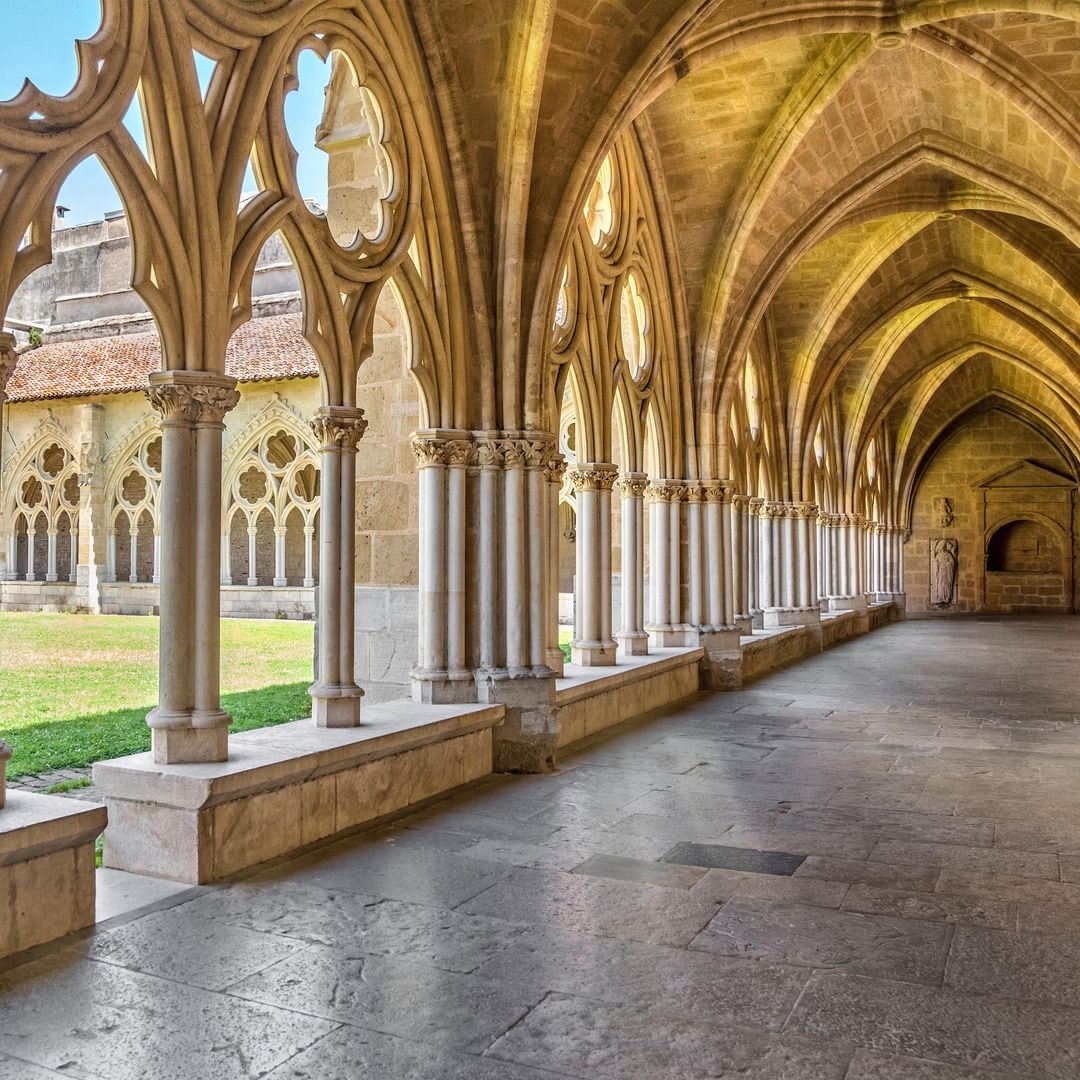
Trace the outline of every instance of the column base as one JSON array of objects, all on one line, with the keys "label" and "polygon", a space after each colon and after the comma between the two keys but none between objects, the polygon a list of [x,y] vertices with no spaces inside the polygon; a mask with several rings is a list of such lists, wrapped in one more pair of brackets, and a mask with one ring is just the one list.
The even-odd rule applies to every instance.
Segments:
[{"label": "column base", "polygon": [[361,702],[364,692],[360,687],[324,687],[317,684],[308,689],[312,702],[312,718],[316,727],[323,728],[344,728],[360,726]]},{"label": "column base", "polygon": [[154,764],[185,764],[223,762],[228,761],[228,726],[214,727],[185,727],[153,728],[151,735],[151,750]]},{"label": "column base", "polygon": [[476,700],[476,683],[472,671],[431,673],[415,671],[411,673],[412,700],[425,704],[462,704],[471,703]]},{"label": "column base", "polygon": [[745,614],[747,615],[736,615],[734,623],[742,635],[748,635],[752,634],[754,628],[753,615]]},{"label": "column base", "polygon": [[763,629],[764,625],[764,614],[763,609],[751,610],[751,630]]},{"label": "column base", "polygon": [[501,672],[477,672],[477,700],[483,703],[502,704],[507,708],[504,723],[492,729],[493,771],[507,773],[545,773],[555,770],[559,719],[555,699],[555,676],[515,678]]},{"label": "column base", "polygon": [[626,655],[639,656],[648,655],[649,647],[649,635],[643,631],[617,634],[616,639],[620,650]]},{"label": "column base", "polygon": [[616,641],[576,641],[571,643],[572,662],[577,665],[586,667],[607,666],[614,666],[616,662]]},{"label": "column base", "polygon": [[695,647],[697,643],[697,631],[683,626],[669,626],[665,627],[648,627],[648,633],[651,645],[655,648],[676,648]]},{"label": "column base", "polygon": [[811,640],[808,653],[820,653],[822,649],[822,629],[819,608],[769,608],[764,610],[764,629],[774,629],[792,627],[804,627],[811,632]]},{"label": "column base", "polygon": [[561,648],[549,648],[546,652],[546,663],[557,679],[563,677],[565,673],[565,655]]},{"label": "column base", "polygon": [[849,610],[865,616],[868,608],[867,599],[865,594],[856,594],[847,596],[833,596],[829,598],[829,611],[842,611]]}]

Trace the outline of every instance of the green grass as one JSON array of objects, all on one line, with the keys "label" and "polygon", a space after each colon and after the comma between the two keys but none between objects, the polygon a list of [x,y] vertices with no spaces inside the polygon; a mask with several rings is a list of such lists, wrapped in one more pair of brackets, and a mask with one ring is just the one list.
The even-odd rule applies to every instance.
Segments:
[{"label": "green grass", "polygon": [[60,782],[52,785],[45,789],[45,794],[61,794],[83,788],[92,786],[92,779],[84,778],[73,779]]},{"label": "green grass", "polygon": [[559,645],[567,662],[572,662],[571,642],[573,637],[573,630],[570,628],[564,628],[559,630]]},{"label": "green grass", "polygon": [[[11,777],[89,765],[93,762],[149,749],[149,732],[144,718],[156,702],[158,619],[145,617],[0,613],[0,736],[12,745],[14,755],[7,769]],[[248,730],[309,716],[313,624],[295,621],[226,619],[222,621],[222,707],[233,716],[232,731]]]}]

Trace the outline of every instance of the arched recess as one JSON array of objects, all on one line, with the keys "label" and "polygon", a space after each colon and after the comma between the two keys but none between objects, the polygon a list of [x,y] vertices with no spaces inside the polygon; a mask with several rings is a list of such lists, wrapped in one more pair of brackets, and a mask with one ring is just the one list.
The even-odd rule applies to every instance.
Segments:
[{"label": "arched recess", "polygon": [[233,585],[310,587],[317,583],[319,496],[319,462],[316,443],[309,427],[279,398],[271,402],[231,443],[223,461],[223,543],[222,584]]},{"label": "arched recess", "polygon": [[7,539],[7,574],[10,580],[59,582],[75,580],[78,543],[77,534],[80,497],[77,460],[65,431],[51,418],[42,423],[5,470],[4,490],[7,494],[3,517]]},{"label": "arched recess", "polygon": [[106,579],[110,581],[157,582],[160,576],[159,559],[160,518],[159,496],[162,464],[162,437],[155,418],[147,419],[110,458],[107,467],[105,494],[107,530]]}]

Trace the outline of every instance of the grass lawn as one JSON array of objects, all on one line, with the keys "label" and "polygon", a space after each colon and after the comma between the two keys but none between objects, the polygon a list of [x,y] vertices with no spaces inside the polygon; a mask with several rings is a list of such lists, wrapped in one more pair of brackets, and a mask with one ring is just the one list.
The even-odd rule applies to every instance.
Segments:
[{"label": "grass lawn", "polygon": [[[14,748],[8,775],[36,774],[147,750],[151,741],[144,717],[157,701],[158,618],[130,616],[61,615],[0,612],[0,736]],[[312,680],[312,622],[227,619],[222,620],[222,707],[233,716],[232,731],[246,730],[310,716],[310,702],[306,692]]]}]

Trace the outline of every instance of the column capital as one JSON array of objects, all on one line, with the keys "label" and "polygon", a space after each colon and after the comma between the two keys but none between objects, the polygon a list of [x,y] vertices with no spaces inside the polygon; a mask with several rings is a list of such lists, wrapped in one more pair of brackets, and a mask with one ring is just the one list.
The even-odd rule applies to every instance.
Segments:
[{"label": "column capital", "polygon": [[464,465],[470,464],[474,454],[474,445],[466,433],[433,430],[413,433],[411,446],[420,468],[435,466]]},{"label": "column capital", "polygon": [[706,480],[701,482],[700,488],[702,501],[713,503],[731,503],[735,497],[735,490],[731,480],[721,479],[719,480]]},{"label": "column capital", "polygon": [[235,407],[239,400],[239,392],[235,390],[236,380],[229,376],[183,370],[151,373],[145,393],[150,404],[160,415],[163,423],[222,424],[226,413]]},{"label": "column capital", "polygon": [[623,497],[643,498],[648,486],[648,476],[644,473],[631,472],[622,474],[616,482],[616,488]]},{"label": "column capital", "polygon": [[671,502],[675,503],[687,501],[689,493],[689,487],[685,481],[673,479],[658,479],[650,482],[645,491],[645,498],[651,502]]},{"label": "column capital", "polygon": [[792,503],[788,505],[788,516],[798,519],[809,518],[816,518],[818,513],[818,508],[816,504],[808,503]]},{"label": "column capital", "polygon": [[618,467],[610,463],[578,463],[568,471],[568,478],[575,491],[586,490],[592,490],[611,491],[618,477]]},{"label": "column capital", "polygon": [[733,490],[731,496],[731,501],[735,510],[739,512],[749,512],[752,508],[753,498],[746,494],[737,492]]},{"label": "column capital", "polygon": [[354,452],[367,427],[363,409],[340,406],[322,406],[310,422],[310,427],[320,444],[320,449],[324,451],[345,450]]},{"label": "column capital", "polygon": [[545,476],[548,482],[561,488],[568,468],[568,462],[561,454],[555,453],[547,462],[545,466]]},{"label": "column capital", "polygon": [[545,432],[490,432],[477,438],[476,460],[481,467],[510,469],[519,468],[545,468],[548,462],[557,455],[556,440]]}]

